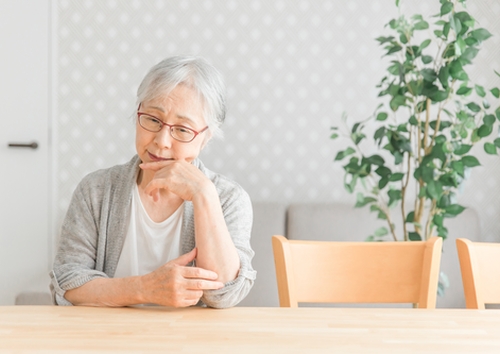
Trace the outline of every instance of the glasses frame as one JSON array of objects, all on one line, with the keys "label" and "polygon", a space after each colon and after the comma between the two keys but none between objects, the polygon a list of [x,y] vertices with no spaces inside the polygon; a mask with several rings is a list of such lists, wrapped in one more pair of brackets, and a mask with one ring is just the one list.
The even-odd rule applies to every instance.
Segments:
[{"label": "glasses frame", "polygon": [[[148,113],[143,112],[139,111],[141,105],[139,105],[137,113],[137,119],[139,124],[144,130],[155,133],[160,132],[166,125],[169,129],[170,135],[173,139],[182,143],[187,143],[191,142],[200,134],[206,131],[209,127],[207,126],[201,130],[197,131],[191,128],[187,127],[183,125],[173,124],[175,125],[168,124],[164,122],[160,119]],[[143,115],[148,116],[153,118],[159,121],[160,125],[160,129],[156,131],[145,128],[141,123],[141,119],[139,118]],[[173,135],[173,129],[174,127],[185,129],[191,131],[194,135],[192,139],[188,141],[180,140]]]}]

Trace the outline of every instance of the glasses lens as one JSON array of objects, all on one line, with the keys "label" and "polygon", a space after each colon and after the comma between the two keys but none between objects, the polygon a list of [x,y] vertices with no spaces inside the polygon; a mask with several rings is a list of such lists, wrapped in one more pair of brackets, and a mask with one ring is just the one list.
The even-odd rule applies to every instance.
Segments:
[{"label": "glasses lens", "polygon": [[180,141],[187,142],[188,142],[194,139],[195,135],[195,133],[191,130],[185,127],[181,126],[172,126],[171,131],[172,137]]},{"label": "glasses lens", "polygon": [[155,132],[157,132],[161,130],[162,126],[161,122],[157,119],[153,117],[146,115],[141,114],[139,117],[139,122],[141,126],[147,130]]}]

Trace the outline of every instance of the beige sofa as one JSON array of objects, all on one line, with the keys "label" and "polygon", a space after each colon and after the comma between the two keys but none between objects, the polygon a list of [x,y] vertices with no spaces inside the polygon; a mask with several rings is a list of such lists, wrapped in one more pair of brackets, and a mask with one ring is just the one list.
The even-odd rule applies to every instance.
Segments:
[{"label": "beige sofa", "polygon": [[[366,209],[356,209],[349,205],[330,203],[296,203],[288,205],[282,203],[260,202],[254,202],[254,224],[251,243],[255,253],[253,265],[258,272],[256,282],[249,295],[238,306],[279,306],[271,240],[272,235],[280,234],[292,239],[350,241],[362,241],[379,226],[384,224]],[[455,219],[448,219],[449,238],[444,242],[441,269],[448,276],[450,284],[443,297],[438,297],[437,307],[461,308],[465,307],[465,303],[460,272],[455,243],[456,238],[464,237],[480,242],[479,222],[476,212],[471,209],[467,209]],[[16,300],[16,304],[50,304],[50,297],[48,293],[21,293]]]}]

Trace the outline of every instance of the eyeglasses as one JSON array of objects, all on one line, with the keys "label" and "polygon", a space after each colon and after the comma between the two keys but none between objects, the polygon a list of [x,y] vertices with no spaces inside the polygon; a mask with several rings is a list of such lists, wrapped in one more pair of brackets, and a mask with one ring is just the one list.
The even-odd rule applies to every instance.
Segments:
[{"label": "eyeglasses", "polygon": [[204,128],[198,132],[190,128],[180,125],[171,125],[166,123],[155,117],[145,113],[137,111],[139,125],[144,129],[151,132],[158,132],[162,130],[165,125],[169,128],[171,137],[176,140],[180,142],[187,143],[193,141],[198,134],[202,133],[208,129],[208,126]]}]

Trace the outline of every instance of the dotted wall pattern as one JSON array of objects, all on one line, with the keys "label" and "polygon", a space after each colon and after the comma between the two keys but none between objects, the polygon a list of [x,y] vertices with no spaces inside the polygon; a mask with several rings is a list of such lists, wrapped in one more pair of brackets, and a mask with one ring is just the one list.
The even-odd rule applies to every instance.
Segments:
[{"label": "dotted wall pattern", "polygon": [[[228,115],[223,127],[225,138],[210,143],[202,154],[203,161],[210,168],[238,181],[255,201],[339,201],[354,203],[354,197],[343,190],[343,168],[333,162],[336,153],[347,142],[329,140],[330,127],[338,124],[344,110],[354,119],[365,119],[378,104],[376,84],[384,74],[387,64],[382,57],[382,52],[374,38],[384,34],[384,25],[397,14],[393,0],[313,0],[274,1],[256,0],[183,0],[177,1],[57,0],[56,7],[54,77],[57,95],[54,113],[56,160],[56,226],[60,225],[76,184],[89,172],[127,161],[135,152],[134,129],[135,92],[142,78],[150,67],[165,57],[181,54],[200,55],[212,62],[224,75],[228,88]],[[495,192],[499,190],[500,158],[481,153],[480,159],[484,166],[474,170],[460,197],[460,203],[474,207],[480,212],[484,240],[500,240],[500,201]],[[475,62],[473,75],[478,83],[488,86],[500,85],[499,78],[494,76],[493,69],[500,70],[500,3],[495,0],[470,1],[469,8],[476,18],[495,35],[486,43]],[[436,13],[428,1],[406,0],[407,12]]]}]

